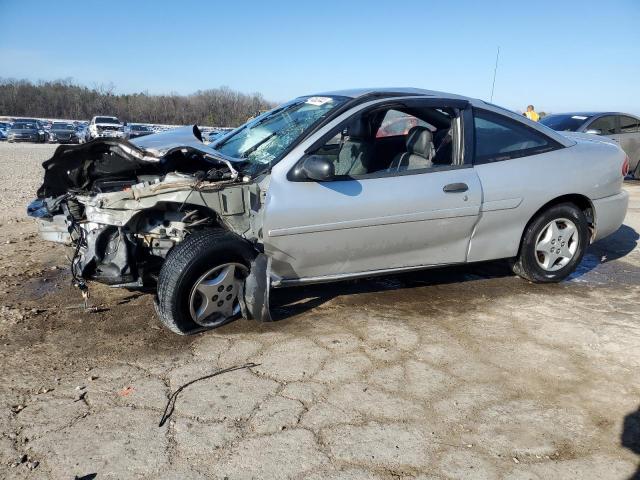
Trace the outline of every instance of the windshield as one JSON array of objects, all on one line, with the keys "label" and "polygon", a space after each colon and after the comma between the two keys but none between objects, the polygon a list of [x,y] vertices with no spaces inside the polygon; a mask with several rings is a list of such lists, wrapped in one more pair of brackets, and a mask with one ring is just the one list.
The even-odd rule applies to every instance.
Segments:
[{"label": "windshield", "polygon": [[18,130],[22,129],[27,130],[33,130],[37,129],[37,128],[36,124],[32,123],[28,123],[23,122],[19,123],[14,123],[12,127],[10,128],[13,130]]},{"label": "windshield", "polygon": [[96,117],[95,122],[96,123],[107,123],[118,124],[120,123],[118,119],[115,117]]},{"label": "windshield", "polygon": [[52,125],[52,129],[55,130],[74,130],[74,126],[70,124],[60,123],[55,123]]},{"label": "windshield", "polygon": [[575,114],[577,115],[549,115],[540,119],[540,123],[557,131],[577,131],[591,116]]},{"label": "windshield", "polygon": [[273,164],[302,135],[317,121],[327,116],[330,111],[347,101],[348,97],[303,97],[292,101],[266,113],[251,121],[239,129],[235,133],[216,144],[214,148],[224,155],[238,159],[245,162],[246,166],[240,168],[247,174],[257,173],[266,166]]}]

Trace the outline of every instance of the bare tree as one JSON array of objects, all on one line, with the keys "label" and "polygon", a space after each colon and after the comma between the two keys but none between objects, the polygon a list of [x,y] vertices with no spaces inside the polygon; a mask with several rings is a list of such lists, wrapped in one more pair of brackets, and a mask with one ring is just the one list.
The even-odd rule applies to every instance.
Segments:
[{"label": "bare tree", "polygon": [[239,125],[261,110],[272,108],[276,104],[266,101],[260,93],[245,94],[235,91],[228,87],[198,91],[190,95],[180,95],[176,93],[165,95],[151,95],[147,92],[128,94],[116,94],[114,84],[97,84],[90,88],[76,84],[69,78],[53,81],[42,81],[35,83],[25,80],[0,78],[0,116],[29,116],[45,118],[88,119],[97,114],[114,115],[128,122],[167,124],[197,124],[210,126],[231,127]]}]

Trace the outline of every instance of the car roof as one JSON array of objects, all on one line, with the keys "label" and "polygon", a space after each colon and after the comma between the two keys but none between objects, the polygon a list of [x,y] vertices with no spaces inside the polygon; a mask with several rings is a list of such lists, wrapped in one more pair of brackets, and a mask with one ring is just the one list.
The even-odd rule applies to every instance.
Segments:
[{"label": "car roof", "polygon": [[555,115],[578,116],[583,116],[590,117],[606,115],[621,115],[635,117],[637,118],[637,116],[632,114],[621,112],[609,111],[605,111],[595,112],[592,111],[588,112],[566,112],[552,113],[548,116]]},{"label": "car roof", "polygon": [[416,88],[408,87],[381,87],[379,88],[361,88],[340,90],[318,93],[312,96],[341,96],[355,98],[373,94],[381,96],[388,94],[389,96],[406,95],[412,95],[429,96],[437,98],[454,98],[472,100],[471,98],[439,91]]}]

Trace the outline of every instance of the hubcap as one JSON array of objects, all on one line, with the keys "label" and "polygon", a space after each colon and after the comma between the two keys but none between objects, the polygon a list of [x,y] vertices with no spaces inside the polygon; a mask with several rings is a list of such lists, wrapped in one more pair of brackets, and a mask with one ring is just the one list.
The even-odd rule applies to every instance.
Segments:
[{"label": "hubcap", "polygon": [[198,324],[204,326],[214,326],[222,324],[231,317],[237,315],[240,311],[240,306],[238,298],[241,283],[248,270],[244,265],[236,263],[229,263],[214,267],[208,271],[197,280],[190,294],[189,302],[191,318]]},{"label": "hubcap", "polygon": [[545,226],[537,237],[535,249],[536,259],[540,267],[547,271],[556,271],[561,269],[569,263],[574,256],[577,250],[579,242],[579,234],[576,226],[573,221],[565,218],[554,219]]}]

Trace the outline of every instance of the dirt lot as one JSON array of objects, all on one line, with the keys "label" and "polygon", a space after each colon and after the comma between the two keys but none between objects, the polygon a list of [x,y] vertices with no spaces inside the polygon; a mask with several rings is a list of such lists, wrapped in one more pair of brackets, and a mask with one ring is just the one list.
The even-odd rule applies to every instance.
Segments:
[{"label": "dirt lot", "polygon": [[[637,470],[640,453],[640,184],[627,184],[632,197],[626,223],[615,235],[591,247],[578,272],[566,283],[548,286],[533,285],[511,275],[502,262],[321,287],[280,291],[275,295],[277,323],[262,325],[242,320],[214,332],[185,338],[163,331],[155,320],[151,296],[92,285],[92,302],[99,307],[97,313],[83,313],[80,296],[70,285],[64,249],[39,241],[33,223],[21,212],[40,182],[40,162],[52,154],[52,146],[0,144],[0,445],[0,478],[116,478],[181,479],[222,478],[388,479],[439,478],[578,479],[631,478]],[[189,381],[219,369],[251,361],[261,365],[204,380],[187,387],[177,399],[173,416],[164,426],[158,427],[169,393]]]}]

